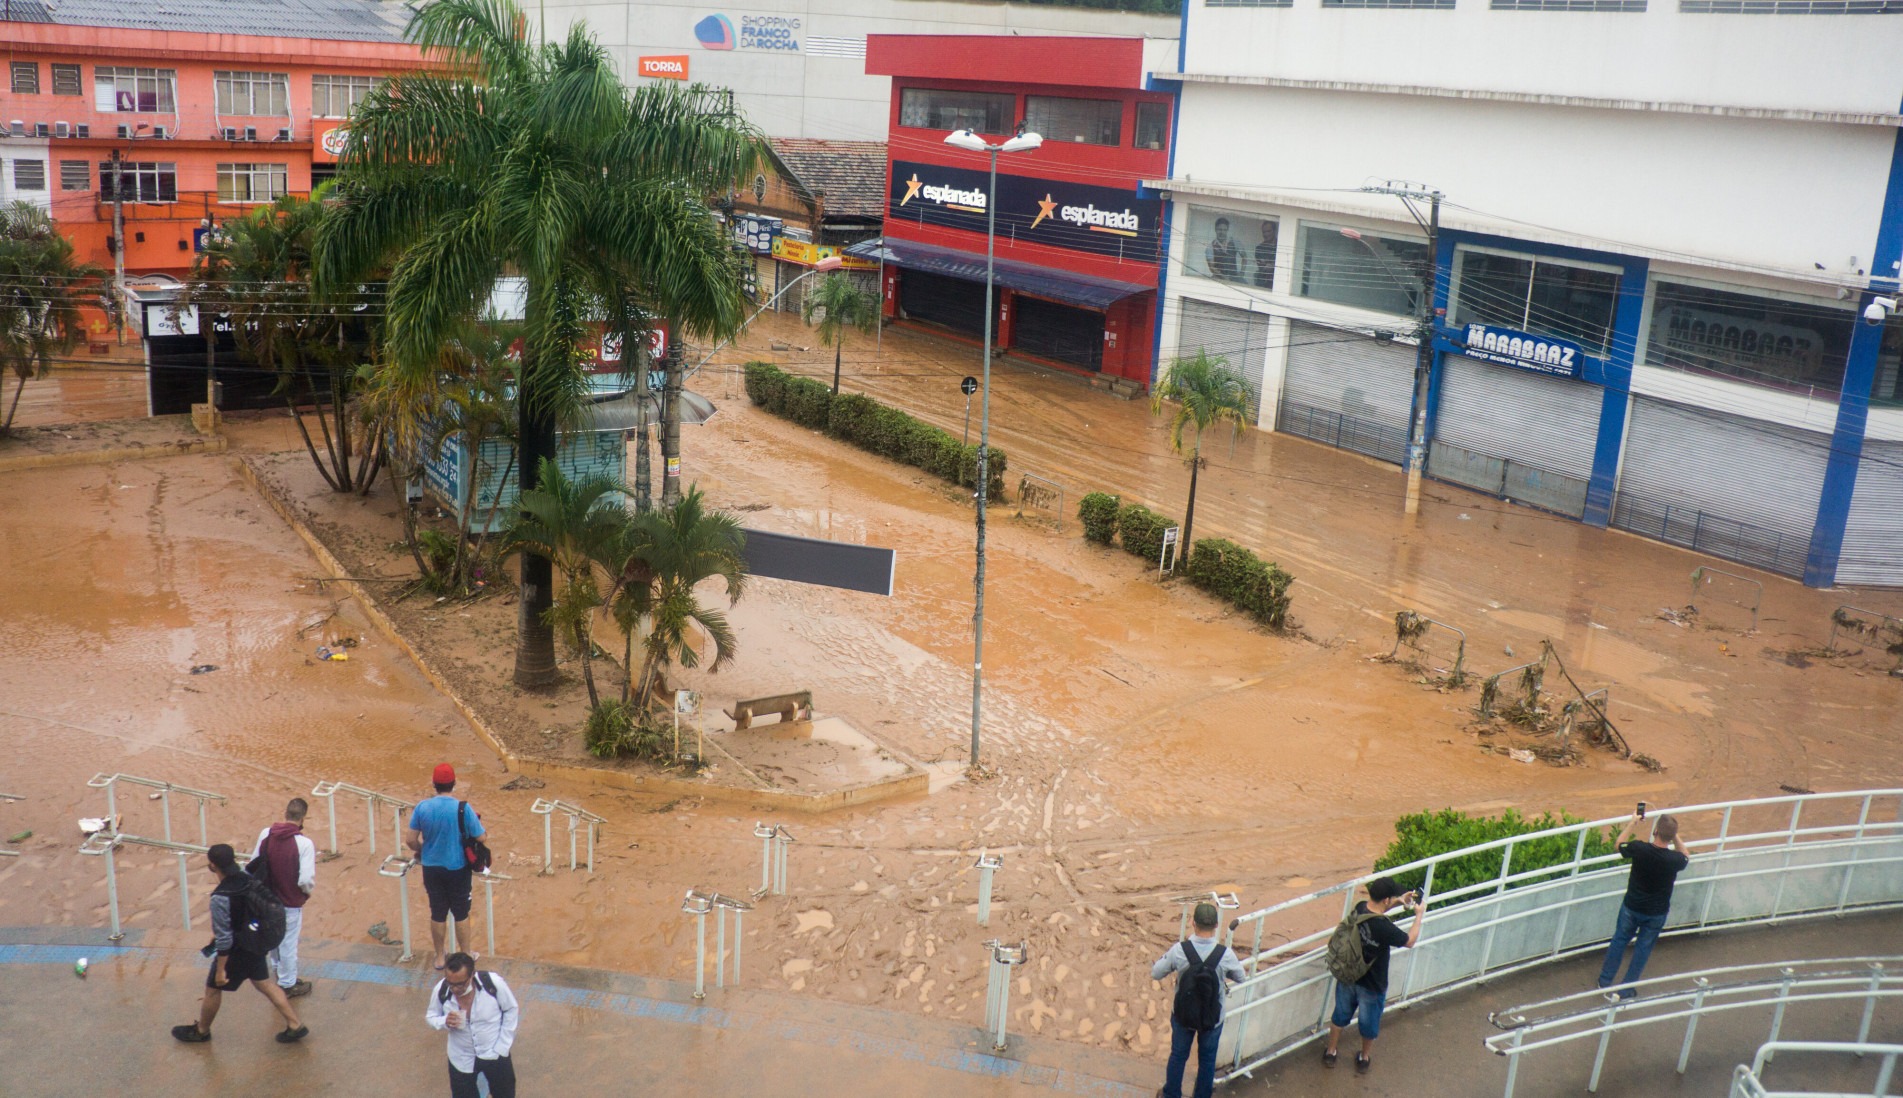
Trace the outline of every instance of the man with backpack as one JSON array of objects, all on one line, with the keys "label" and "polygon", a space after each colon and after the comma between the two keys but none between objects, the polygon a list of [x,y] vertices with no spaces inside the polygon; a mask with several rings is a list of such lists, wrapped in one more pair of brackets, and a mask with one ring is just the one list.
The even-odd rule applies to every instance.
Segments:
[{"label": "man with backpack", "polygon": [[239,866],[233,847],[220,843],[207,850],[208,865],[219,882],[209,902],[214,939],[202,952],[213,957],[198,1020],[173,1027],[172,1036],[184,1043],[210,1042],[212,1024],[220,1009],[223,992],[237,990],[247,981],[268,998],[287,1024],[275,1039],[286,1044],[300,1041],[309,1033],[282,989],[269,980],[267,954],[281,942],[284,929],[284,910],[268,889]]},{"label": "man with backpack", "polygon": [[[478,814],[468,803],[451,796],[457,779],[450,763],[436,765],[432,777],[436,795],[416,805],[410,818],[407,846],[418,855],[422,865],[423,882],[429,905],[435,970],[445,970],[446,920],[453,917],[460,925],[469,919],[476,849],[486,850],[478,841],[486,834]],[[462,940],[459,926],[458,941]]]},{"label": "man with backpack", "polygon": [[519,1021],[519,1006],[506,981],[499,974],[477,970],[473,956],[459,951],[446,957],[444,977],[433,987],[425,1019],[432,1028],[447,1031],[451,1098],[478,1098],[478,1077],[487,1082],[490,1098],[515,1098],[515,1081],[511,1053]]},{"label": "man with backpack", "polygon": [[[1338,1042],[1349,1021],[1357,1019],[1362,1044],[1355,1061],[1357,1072],[1368,1072],[1389,985],[1389,958],[1393,948],[1410,948],[1417,944],[1425,922],[1426,904],[1418,893],[1407,893],[1390,877],[1379,877],[1368,884],[1368,900],[1359,902],[1337,927],[1328,944],[1327,965],[1336,982],[1335,1005],[1323,1058],[1325,1067],[1334,1067],[1338,1058]],[[1403,905],[1416,916],[1410,930],[1403,932],[1386,914],[1395,907]]]},{"label": "man with backpack", "polygon": [[307,995],[313,990],[310,981],[300,979],[298,973],[298,946],[300,938],[302,910],[314,888],[315,845],[302,831],[302,823],[308,811],[308,803],[302,798],[294,798],[287,805],[282,822],[272,824],[259,834],[255,861],[267,886],[283,905],[285,913],[285,931],[283,939],[269,955],[279,984],[289,999]]},{"label": "man with backpack", "polygon": [[1172,945],[1152,967],[1152,980],[1161,981],[1171,973],[1179,973],[1171,1017],[1172,1042],[1164,1083],[1157,1098],[1182,1098],[1182,1081],[1193,1041],[1197,1045],[1198,1071],[1193,1098],[1210,1098],[1213,1089],[1216,1052],[1223,1024],[1223,1004],[1228,984],[1240,982],[1247,975],[1231,949],[1215,939],[1219,913],[1214,903],[1198,903],[1193,912],[1194,936]]}]

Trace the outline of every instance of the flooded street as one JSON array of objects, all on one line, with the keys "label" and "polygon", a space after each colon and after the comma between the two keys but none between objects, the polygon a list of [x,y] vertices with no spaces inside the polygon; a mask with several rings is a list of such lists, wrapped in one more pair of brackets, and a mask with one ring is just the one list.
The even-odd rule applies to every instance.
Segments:
[{"label": "flooded street", "polygon": [[[1767,575],[1759,632],[1742,609],[1712,602],[1689,629],[1658,616],[1687,602],[1699,557],[1430,483],[1418,520],[1401,516],[1400,471],[1278,435],[1209,439],[1195,532],[1232,538],[1293,571],[1297,636],[1269,636],[1126,554],[1085,544],[1073,515],[1057,525],[1012,503],[992,509],[986,631],[985,773],[969,779],[971,506],[956,490],[749,408],[729,375],[712,368],[690,384],[722,405],[711,424],[682,432],[687,477],[752,527],[897,548],[897,594],[890,599],[759,580],[731,614],[742,648],[731,670],[680,674],[681,683],[726,698],[811,688],[820,714],[841,716],[932,769],[930,796],[782,821],[795,831],[790,894],[747,921],[748,983],[974,1022],[984,1013],[983,938],[1029,939],[1033,958],[1012,994],[1013,1029],[1153,1055],[1167,1040],[1167,1002],[1146,971],[1177,928],[1176,893],[1235,889],[1250,910],[1366,870],[1402,812],[1445,806],[1610,815],[1629,806],[1892,784],[1901,755],[1898,683],[1881,654],[1839,661],[1817,657],[1838,603],[1898,611],[1897,594],[1818,592]],[[105,925],[103,865],[78,855],[75,819],[105,811],[91,775],[120,771],[229,794],[211,813],[213,837],[247,844],[288,798],[333,779],[415,800],[433,763],[452,761],[497,837],[497,950],[511,956],[691,979],[692,925],[677,909],[688,886],[743,893],[759,883],[755,813],[719,802],[563,785],[521,790],[448,700],[322,574],[306,547],[221,455],[0,473],[0,542],[16,573],[0,594],[0,788],[30,799],[0,808],[0,833],[34,829],[21,858],[0,862],[0,925]],[[1466,668],[1485,676],[1536,657],[1546,637],[1585,690],[1609,687],[1611,718],[1660,774],[1600,751],[1565,769],[1481,751],[1468,728],[1476,692],[1438,692],[1380,657],[1393,646],[1393,613],[1410,608],[1466,631]],[[1005,363],[996,370],[993,440],[1009,454],[1011,487],[1028,471],[1061,484],[1069,512],[1086,490],[1111,490],[1180,518],[1187,475],[1146,404],[1117,400],[1075,381]],[[847,345],[846,385],[958,432],[972,349],[891,331],[875,363],[870,343]],[[374,873],[390,841],[387,815],[371,857],[361,800],[337,805],[345,856],[322,866],[305,934],[360,944],[377,921],[397,934],[394,883]],[[542,875],[538,796],[565,799],[607,817],[595,872]],[[120,857],[120,899],[129,927],[177,927],[177,874],[172,856],[148,849]],[[830,350],[770,352],[767,341],[816,342],[787,318],[767,317],[718,363],[768,357],[817,376]],[[257,455],[301,445],[280,417],[232,423],[233,449]],[[991,927],[975,926],[975,852],[1003,853]],[[127,832],[156,834],[159,806],[121,794]],[[317,662],[315,647],[340,635],[361,639],[346,663]],[[386,482],[365,503],[338,503],[395,512]],[[310,831],[328,838],[324,807],[313,805]]]}]

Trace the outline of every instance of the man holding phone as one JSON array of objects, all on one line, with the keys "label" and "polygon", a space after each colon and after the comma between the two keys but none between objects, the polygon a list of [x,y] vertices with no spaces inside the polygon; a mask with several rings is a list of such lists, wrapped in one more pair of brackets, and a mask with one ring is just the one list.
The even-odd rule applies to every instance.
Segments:
[{"label": "man holding phone", "polygon": [[[1678,820],[1669,814],[1655,818],[1650,841],[1639,841],[1635,837],[1645,817],[1645,804],[1641,801],[1615,842],[1621,856],[1632,863],[1627,889],[1598,979],[1598,987],[1606,989],[1615,985],[1639,982],[1655,942],[1667,921],[1676,877],[1689,863],[1689,852],[1680,841]],[[1632,957],[1623,980],[1619,980],[1619,967],[1629,942],[1632,946]],[[1618,994],[1623,999],[1633,998],[1637,991],[1625,986]]]},{"label": "man holding phone", "polygon": [[519,1019],[518,1003],[506,981],[497,973],[477,970],[474,958],[465,952],[452,952],[445,961],[445,974],[432,991],[425,1021],[433,1028],[447,1031],[451,1098],[478,1098],[478,1076],[486,1080],[491,1098],[515,1098],[515,1079],[511,1054]]},{"label": "man holding phone", "polygon": [[[1415,947],[1425,924],[1426,905],[1418,892],[1405,892],[1393,878],[1384,876],[1368,882],[1368,900],[1357,904],[1343,926],[1352,928],[1357,938],[1349,942],[1350,951],[1358,944],[1361,962],[1344,974],[1331,965],[1335,980],[1335,1008],[1331,1016],[1323,1059],[1325,1067],[1335,1067],[1341,1035],[1351,1021],[1356,1023],[1361,1037],[1361,1049],[1354,1060],[1357,1072],[1369,1071],[1389,985],[1389,962],[1392,949]],[[1390,919],[1388,912],[1401,905],[1415,916],[1411,928],[1405,932]]]}]

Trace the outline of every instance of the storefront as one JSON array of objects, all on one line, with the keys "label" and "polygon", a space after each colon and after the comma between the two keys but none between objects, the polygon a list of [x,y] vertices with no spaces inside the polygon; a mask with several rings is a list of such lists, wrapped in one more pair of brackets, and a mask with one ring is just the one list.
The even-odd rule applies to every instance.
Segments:
[{"label": "storefront", "polygon": [[[1527,370],[1519,355],[1500,355],[1515,360],[1514,366],[1469,355],[1446,355],[1441,364],[1436,422],[1427,465],[1429,475],[1490,494],[1578,518],[1583,515],[1593,470],[1604,389],[1584,381],[1555,361],[1552,374]],[[1551,345],[1525,336],[1521,345]]]},{"label": "storefront", "polygon": [[1856,483],[1852,496],[1835,579],[1838,584],[1859,585],[1903,586],[1903,441],[1864,440]]},{"label": "storefront", "polygon": [[1415,344],[1373,339],[1313,324],[1291,321],[1282,398],[1278,406],[1275,429],[1395,464],[1405,463],[1418,355]]}]

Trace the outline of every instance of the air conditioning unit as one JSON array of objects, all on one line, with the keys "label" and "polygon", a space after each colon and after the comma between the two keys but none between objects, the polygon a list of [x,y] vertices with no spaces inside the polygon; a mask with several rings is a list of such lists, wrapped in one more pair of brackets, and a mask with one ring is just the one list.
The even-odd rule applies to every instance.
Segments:
[{"label": "air conditioning unit", "polygon": [[243,133],[243,140],[253,142],[257,140],[257,131],[255,127],[245,127]]},{"label": "air conditioning unit", "polygon": [[131,136],[131,127],[127,124],[117,124],[116,131],[116,136],[120,139],[129,139]]},{"label": "air conditioning unit", "polygon": [[23,120],[15,119],[10,121],[10,135],[16,137],[24,137],[26,132],[25,129],[25,124]]},{"label": "air conditioning unit", "polygon": [[75,130],[77,137],[81,139],[89,139],[90,135],[90,128],[89,124],[82,123],[76,125]]},{"label": "air conditioning unit", "polygon": [[234,127],[223,127],[220,132],[221,140],[230,141],[238,141],[238,130]]},{"label": "air conditioning unit", "polygon": [[279,129],[275,140],[281,142],[287,142],[292,140],[293,132],[291,128],[286,127]]},{"label": "air conditioning unit", "polygon": [[169,135],[169,131],[164,127],[155,125],[152,129],[152,137],[159,139],[166,139]]},{"label": "air conditioning unit", "polygon": [[71,134],[71,128],[69,123],[62,121],[54,122],[54,135],[59,138],[68,138]]},{"label": "air conditioning unit", "polygon": [[51,135],[50,126],[46,123],[42,122],[34,124],[34,136],[37,138],[47,138]]}]

